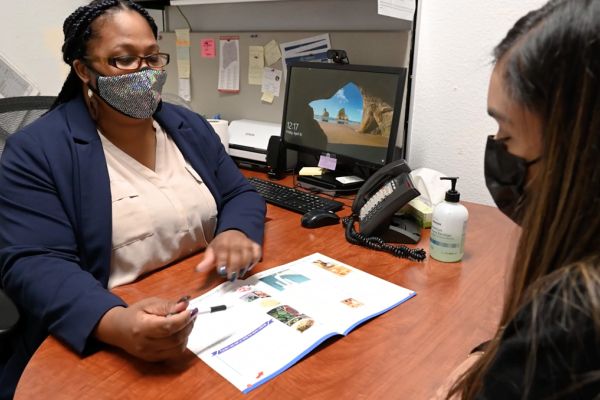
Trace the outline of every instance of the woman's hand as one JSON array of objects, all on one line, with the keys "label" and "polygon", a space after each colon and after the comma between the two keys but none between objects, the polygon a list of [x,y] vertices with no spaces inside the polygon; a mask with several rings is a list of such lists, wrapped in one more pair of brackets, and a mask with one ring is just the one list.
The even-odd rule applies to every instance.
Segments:
[{"label": "woman's hand", "polygon": [[248,238],[243,232],[236,230],[227,230],[217,235],[211,242],[206,249],[203,258],[196,268],[198,272],[206,271],[213,268],[225,267],[227,272],[227,278],[232,281],[239,277],[241,278],[260,261],[262,253],[261,246]]},{"label": "woman's hand", "polygon": [[119,347],[138,358],[148,361],[160,361],[178,357],[185,351],[189,334],[193,327],[197,310],[186,310],[188,303],[186,299],[177,303],[156,298],[145,299],[127,307],[115,307],[106,312],[100,321],[94,333],[96,338],[101,341]]}]

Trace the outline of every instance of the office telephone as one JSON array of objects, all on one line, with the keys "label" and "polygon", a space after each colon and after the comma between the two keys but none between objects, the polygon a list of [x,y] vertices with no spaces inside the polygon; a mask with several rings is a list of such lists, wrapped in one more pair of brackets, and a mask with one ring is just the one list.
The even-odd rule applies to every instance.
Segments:
[{"label": "office telephone", "polygon": [[[417,261],[422,261],[425,257],[425,251],[421,249],[412,249],[405,246],[395,246],[387,243],[417,243],[420,239],[420,227],[414,222],[395,215],[401,207],[420,194],[413,184],[409,174],[411,170],[402,159],[386,165],[373,174],[362,186],[356,196],[352,206],[352,216],[344,218],[343,223],[346,229],[346,239],[351,243],[391,253],[397,256],[411,259]],[[356,232],[354,225],[357,220],[360,232]]]}]

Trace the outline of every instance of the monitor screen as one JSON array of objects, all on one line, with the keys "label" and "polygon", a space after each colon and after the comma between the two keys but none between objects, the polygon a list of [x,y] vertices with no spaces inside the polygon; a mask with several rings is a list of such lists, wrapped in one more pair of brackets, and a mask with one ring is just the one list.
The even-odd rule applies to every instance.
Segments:
[{"label": "monitor screen", "polygon": [[287,148],[317,155],[328,153],[337,159],[338,163],[357,163],[370,167],[381,167],[392,160],[396,143],[401,106],[406,74],[406,68],[332,64],[304,62],[291,64],[288,70],[285,102],[283,116],[283,140]]}]

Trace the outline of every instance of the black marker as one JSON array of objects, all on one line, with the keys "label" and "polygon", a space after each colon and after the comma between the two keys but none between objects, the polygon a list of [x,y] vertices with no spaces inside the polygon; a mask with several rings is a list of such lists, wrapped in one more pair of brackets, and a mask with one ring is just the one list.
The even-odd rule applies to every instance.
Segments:
[{"label": "black marker", "polygon": [[212,307],[206,309],[202,309],[197,312],[197,314],[207,314],[222,311],[233,308],[231,307],[233,306],[222,305],[218,305],[216,306],[210,306]]}]

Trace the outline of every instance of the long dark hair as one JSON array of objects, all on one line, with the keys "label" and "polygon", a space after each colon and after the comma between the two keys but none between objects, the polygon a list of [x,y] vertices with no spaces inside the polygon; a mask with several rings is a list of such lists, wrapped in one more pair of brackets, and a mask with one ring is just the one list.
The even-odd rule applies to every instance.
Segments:
[{"label": "long dark hair", "polygon": [[156,39],[157,36],[157,27],[153,19],[143,7],[129,0],[94,0],[87,5],[79,7],[70,15],[64,20],[63,29],[65,39],[62,47],[63,61],[72,67],[56,100],[50,109],[52,109],[78,96],[82,91],[82,84],[73,67],[73,62],[77,59],[82,59],[87,53],[87,42],[95,36],[91,26],[94,20],[110,11],[125,10],[129,9],[136,11],[144,17],[148,22]]},{"label": "long dark hair", "polygon": [[[514,102],[538,115],[542,123],[543,147],[538,174],[527,188],[528,198],[527,208],[508,286],[501,320],[495,336],[480,359],[455,383],[448,396],[459,394],[462,399],[472,399],[481,390],[485,375],[495,358],[504,329],[524,306],[530,307],[531,313],[527,335],[532,339],[525,367],[522,398],[528,398],[531,391],[537,354],[536,344],[548,326],[559,318],[564,329],[577,336],[580,330],[569,311],[576,308],[595,323],[596,332],[600,334],[600,24],[600,0],[554,0],[520,18],[494,51],[495,60],[502,68],[505,88]],[[543,296],[551,287],[555,296],[552,302],[543,302]],[[600,371],[587,377],[595,382],[600,381]],[[580,348],[573,351],[586,351]]]}]

